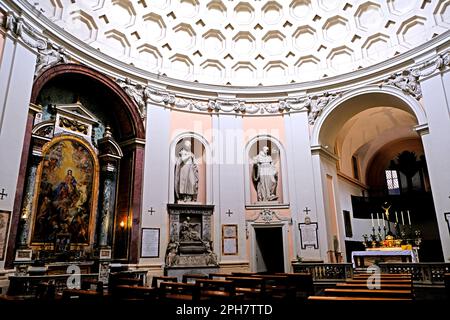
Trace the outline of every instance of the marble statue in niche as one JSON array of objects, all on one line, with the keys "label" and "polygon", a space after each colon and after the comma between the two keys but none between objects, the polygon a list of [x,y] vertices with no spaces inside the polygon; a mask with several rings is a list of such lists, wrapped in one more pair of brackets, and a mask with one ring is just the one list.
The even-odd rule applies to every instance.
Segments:
[{"label": "marble statue in niche", "polygon": [[191,142],[187,140],[185,140],[182,145],[182,147],[178,153],[176,162],[175,167],[175,181],[174,185],[175,191],[175,200],[177,203],[184,202],[193,202],[197,201],[199,178],[199,174],[198,167],[196,161],[195,156],[192,151]]},{"label": "marble statue in niche", "polygon": [[278,199],[276,193],[278,182],[278,173],[276,167],[273,162],[271,155],[269,155],[269,147],[264,146],[260,151],[253,159],[252,178],[253,184],[257,192],[257,200],[263,202],[274,201]]}]

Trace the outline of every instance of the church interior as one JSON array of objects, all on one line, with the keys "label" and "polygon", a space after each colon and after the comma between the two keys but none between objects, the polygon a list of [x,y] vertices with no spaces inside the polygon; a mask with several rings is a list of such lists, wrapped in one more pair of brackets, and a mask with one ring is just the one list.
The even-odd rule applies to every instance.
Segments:
[{"label": "church interior", "polygon": [[91,301],[99,303],[135,300],[150,304],[168,303],[284,303],[307,306],[386,302],[415,304],[421,301],[450,299],[450,0],[296,0],[282,1],[236,0],[0,0],[0,307],[6,303]]}]

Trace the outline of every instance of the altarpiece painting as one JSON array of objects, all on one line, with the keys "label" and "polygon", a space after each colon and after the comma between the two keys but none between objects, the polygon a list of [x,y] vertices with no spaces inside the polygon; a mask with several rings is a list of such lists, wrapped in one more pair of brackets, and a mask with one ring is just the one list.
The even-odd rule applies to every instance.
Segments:
[{"label": "altarpiece painting", "polygon": [[66,243],[75,244],[89,244],[90,235],[96,199],[98,166],[96,156],[91,148],[80,138],[63,136],[54,140],[43,152],[43,160],[38,171],[37,190],[35,198],[35,210],[32,234],[32,243],[55,243],[62,234],[67,235]]}]

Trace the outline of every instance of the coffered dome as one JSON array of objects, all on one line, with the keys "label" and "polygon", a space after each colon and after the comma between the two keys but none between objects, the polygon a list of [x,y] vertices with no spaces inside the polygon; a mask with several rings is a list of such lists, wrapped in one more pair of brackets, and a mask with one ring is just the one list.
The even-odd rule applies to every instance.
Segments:
[{"label": "coffered dome", "polygon": [[391,0],[383,1],[309,0],[278,1],[196,0],[45,0],[39,1],[27,0],[57,25],[100,51],[144,70],[178,79],[212,84],[250,86],[295,83],[325,78],[363,68],[385,60],[413,48],[442,33],[450,27],[450,0]]}]

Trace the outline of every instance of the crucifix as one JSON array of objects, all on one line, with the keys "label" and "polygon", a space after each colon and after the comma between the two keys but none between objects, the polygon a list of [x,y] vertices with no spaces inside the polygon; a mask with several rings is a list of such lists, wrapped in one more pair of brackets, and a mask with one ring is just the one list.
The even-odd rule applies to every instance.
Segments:
[{"label": "crucifix", "polygon": [[5,196],[6,197],[9,196],[7,195],[9,194],[5,193],[5,189],[3,187],[2,190],[0,193],[0,200],[3,200]]},{"label": "crucifix", "polygon": [[228,216],[229,218],[233,213],[229,208],[228,210],[226,213]]},{"label": "crucifix", "polygon": [[311,211],[308,207],[304,207],[306,208],[302,211],[306,213],[307,216],[310,211]]},{"label": "crucifix", "polygon": [[148,211],[150,214],[151,215],[153,215],[154,212],[156,212],[153,208],[152,206]]}]

